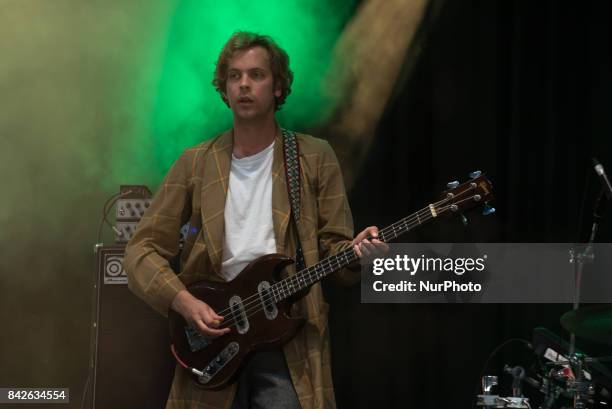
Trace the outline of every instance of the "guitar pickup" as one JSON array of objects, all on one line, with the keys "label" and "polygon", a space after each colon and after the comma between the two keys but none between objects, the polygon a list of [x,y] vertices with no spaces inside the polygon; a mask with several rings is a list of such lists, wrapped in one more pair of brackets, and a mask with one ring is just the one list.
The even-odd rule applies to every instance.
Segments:
[{"label": "guitar pickup", "polygon": [[229,303],[232,314],[236,327],[238,334],[244,334],[248,332],[250,327],[247,314],[243,303],[241,297],[235,295],[230,298]]},{"label": "guitar pickup", "polygon": [[261,305],[262,303],[263,310],[268,320],[272,320],[276,318],[278,314],[278,310],[275,301],[274,297],[273,290],[269,282],[263,281],[258,284],[258,292]]}]

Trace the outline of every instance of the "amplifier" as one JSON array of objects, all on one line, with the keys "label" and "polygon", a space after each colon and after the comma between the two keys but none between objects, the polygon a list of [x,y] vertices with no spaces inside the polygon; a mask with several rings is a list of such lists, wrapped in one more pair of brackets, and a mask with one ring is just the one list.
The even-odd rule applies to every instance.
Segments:
[{"label": "amplifier", "polygon": [[[115,242],[119,244],[127,243],[133,236],[136,230],[138,223],[146,211],[149,207],[152,200],[152,194],[148,187],[141,185],[121,185],[120,190],[121,198],[116,200],[115,219]],[[189,224],[185,224],[181,229],[179,233],[179,242],[181,246],[186,239],[189,229]]]},{"label": "amplifier", "polygon": [[[133,237],[137,227],[138,221],[132,222],[116,222],[115,228],[120,232],[116,237],[116,243],[127,243]],[[189,233],[190,224],[188,223],[182,226],[178,234],[180,249],[182,247]]]},{"label": "amplifier", "polygon": [[127,288],[127,276],[123,269],[124,245],[115,245],[107,246],[97,245],[96,250],[96,265],[93,286],[92,331],[91,343],[89,405],[91,409],[141,408],[152,409],[163,409],[168,396],[173,375],[175,363],[169,348],[170,343],[167,319],[161,316]]}]

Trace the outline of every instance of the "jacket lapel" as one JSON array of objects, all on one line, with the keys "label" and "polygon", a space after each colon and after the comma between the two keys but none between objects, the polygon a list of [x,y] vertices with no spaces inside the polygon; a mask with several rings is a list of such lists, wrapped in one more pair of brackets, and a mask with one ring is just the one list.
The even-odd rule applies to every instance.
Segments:
[{"label": "jacket lapel", "polygon": [[202,227],[205,241],[214,271],[217,275],[221,276],[221,267],[224,237],[224,212],[229,182],[229,176],[233,143],[232,132],[228,130],[221,134],[207,153],[205,157],[204,171],[202,177],[201,201]]}]

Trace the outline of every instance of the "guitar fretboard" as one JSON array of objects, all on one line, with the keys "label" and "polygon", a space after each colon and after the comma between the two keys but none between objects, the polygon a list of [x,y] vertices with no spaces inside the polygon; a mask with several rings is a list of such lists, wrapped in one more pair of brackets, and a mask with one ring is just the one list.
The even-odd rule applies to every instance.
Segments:
[{"label": "guitar fretboard", "polygon": [[[321,280],[332,273],[345,267],[358,260],[358,256],[352,246],[334,255],[328,257],[314,265],[304,269],[291,276],[284,279],[272,285],[271,289],[276,302],[287,298]],[[422,224],[432,219],[437,216],[436,208],[432,205],[430,205],[380,230],[378,234],[378,239],[383,242],[388,242],[393,240],[417,226]]]}]

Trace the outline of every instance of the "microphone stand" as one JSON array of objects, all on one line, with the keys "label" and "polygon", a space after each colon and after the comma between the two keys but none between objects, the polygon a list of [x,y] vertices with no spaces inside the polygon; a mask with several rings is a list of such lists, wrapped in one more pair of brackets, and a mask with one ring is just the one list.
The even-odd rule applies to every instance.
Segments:
[{"label": "microphone stand", "polygon": [[[574,311],[578,310],[580,303],[582,273],[583,275],[584,264],[594,262],[593,244],[600,224],[603,219],[606,205],[605,190],[606,189],[602,188],[595,203],[593,214],[593,220],[590,235],[588,241],[584,246],[579,246],[584,250],[580,253],[576,247],[570,251],[570,263],[574,264],[574,275],[575,281],[573,307]],[[571,332],[570,339],[570,348],[569,353],[571,357],[575,353],[575,334]]]},{"label": "microphone stand", "polygon": [[[580,303],[582,275],[583,274],[584,264],[594,262],[594,257],[593,244],[600,224],[603,219],[606,202],[606,190],[604,185],[601,190],[596,201],[593,212],[593,221],[589,238],[586,244],[582,246],[583,250],[582,253],[575,248],[570,251],[570,263],[574,263],[574,271],[575,285],[573,305],[573,310],[577,313]],[[570,343],[569,354],[570,366],[575,378],[571,387],[574,397],[574,409],[582,409],[586,407],[590,382],[584,379],[583,371],[584,357],[580,354],[576,354],[575,350],[576,338],[575,333],[570,333]]]}]

